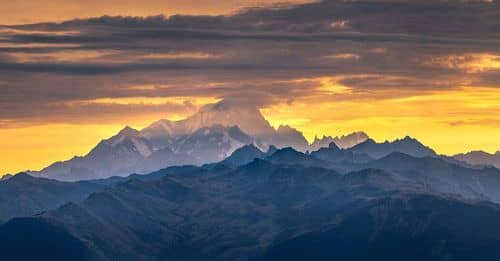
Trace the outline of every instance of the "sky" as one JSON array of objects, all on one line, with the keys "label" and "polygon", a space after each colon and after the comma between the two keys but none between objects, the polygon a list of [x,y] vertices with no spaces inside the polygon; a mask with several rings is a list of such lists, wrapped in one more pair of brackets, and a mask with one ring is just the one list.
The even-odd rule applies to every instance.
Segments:
[{"label": "sky", "polygon": [[500,149],[500,6],[496,1],[430,0],[287,1],[161,1],[157,0],[125,1],[54,1],[26,0],[4,2],[0,8],[0,93],[0,173],[14,173],[28,169],[40,169],[53,162],[85,154],[101,140],[114,134],[126,125],[141,128],[160,118],[175,120],[191,115],[204,105],[225,99],[257,105],[273,126],[287,124],[302,131],[309,140],[322,135],[340,135],[363,130],[377,141],[391,140],[408,135],[418,139],[438,152],[449,155],[474,150],[482,150],[492,153]]}]

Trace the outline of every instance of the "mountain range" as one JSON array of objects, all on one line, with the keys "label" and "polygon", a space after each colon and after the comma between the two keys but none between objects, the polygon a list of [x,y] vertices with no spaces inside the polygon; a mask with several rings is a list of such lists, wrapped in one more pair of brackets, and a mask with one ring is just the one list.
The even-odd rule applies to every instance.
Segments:
[{"label": "mountain range", "polygon": [[498,151],[494,154],[492,154],[482,151],[473,151],[468,153],[462,154],[458,154],[453,157],[456,159],[473,165],[494,166],[500,169],[500,151]]},{"label": "mountain range", "polygon": [[[466,167],[435,155],[420,155],[425,146],[414,148],[411,155],[393,150],[408,150],[406,143],[418,145],[412,138],[405,138],[392,144],[365,142],[374,148],[365,151],[373,152],[377,147],[385,153],[361,154],[355,148],[341,149],[334,143],[315,152],[306,153],[290,148],[271,148],[264,152],[252,144],[245,145],[220,162],[198,166],[171,167],[149,174],[79,182],[61,183],[76,186],[94,186],[95,191],[84,198],[68,199],[65,205],[56,204],[35,215],[22,215],[0,225],[0,251],[6,259],[27,260],[301,260],[307,259],[318,260],[471,260],[497,260],[500,256],[497,251],[500,246],[500,189],[500,169]],[[9,192],[13,198],[39,190],[48,183],[62,184],[58,181],[21,175],[0,182],[0,197]],[[15,186],[23,190],[2,191],[2,185]],[[0,205],[2,214],[10,207]],[[38,194],[35,198],[51,200]],[[380,158],[371,157],[386,154]],[[21,200],[19,206],[25,205]]]},{"label": "mountain range", "polygon": [[0,181],[0,252],[5,260],[238,260],[247,261],[280,260],[500,260],[500,170],[494,163],[497,155],[476,152],[449,157],[437,154],[434,150],[409,136],[391,141],[377,142],[360,132],[340,137],[317,137],[310,145],[300,132],[288,126],[272,127],[255,106],[237,107],[225,100],[205,107],[189,118],[179,121],[160,120],[141,130],[126,127],[114,136],[102,141],[85,156],[53,164],[41,171],[5,176]]},{"label": "mountain range", "polygon": [[114,176],[126,176],[132,173],[148,173],[168,166],[181,165],[201,165],[220,161],[232,154],[237,149],[248,144],[252,144],[263,150],[272,145],[278,148],[292,147],[300,151],[315,150],[323,146],[327,146],[332,142],[343,148],[347,148],[367,140],[368,136],[361,132],[339,137],[324,137],[309,144],[300,131],[288,126],[280,126],[275,130],[263,116],[258,108],[250,105],[240,106],[225,99],[215,104],[211,104],[201,108],[199,112],[183,120],[178,121],[158,120],[140,131],[127,126],[114,136],[108,139],[103,140],[86,155],[82,157],[75,157],[69,160],[55,163],[41,170],[29,172],[30,175],[66,181],[72,181],[96,179]]}]

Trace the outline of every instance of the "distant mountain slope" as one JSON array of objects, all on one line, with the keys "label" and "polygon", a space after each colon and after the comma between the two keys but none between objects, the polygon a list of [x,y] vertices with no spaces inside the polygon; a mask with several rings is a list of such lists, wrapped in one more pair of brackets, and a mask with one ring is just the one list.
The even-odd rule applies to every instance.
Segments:
[{"label": "distant mountain slope", "polygon": [[316,151],[311,152],[310,155],[318,159],[332,163],[338,171],[345,173],[351,171],[355,169],[360,169],[357,167],[361,164],[374,160],[374,159],[367,155],[363,154],[355,153],[349,150],[341,149],[334,143],[332,142],[328,147],[322,148]]},{"label": "distant mountain slope", "polygon": [[327,161],[322,160],[313,156],[298,151],[290,147],[278,150],[269,156],[265,158],[267,161],[284,166],[305,166],[318,167],[330,169],[335,169],[334,165]]},{"label": "distant mountain slope", "polygon": [[[266,150],[271,145],[281,148],[292,147],[302,152],[323,146],[320,141],[310,146],[302,133],[289,126],[280,126],[275,130],[264,117],[258,108],[254,106],[238,104],[227,100],[223,100],[218,103],[207,105],[195,114],[183,120],[178,121],[160,120],[139,131],[129,127],[123,129],[113,137],[103,140],[85,156],[72,158],[66,161],[57,162],[39,171],[28,172],[34,176],[51,178],[66,181],[101,179],[113,176],[124,176],[134,173],[145,174],[168,166],[190,164],[199,165],[221,161],[238,148],[248,144],[253,144],[261,150]],[[335,142],[349,146],[366,139],[366,133],[355,133],[341,138],[330,138]]]},{"label": "distant mountain slope", "polygon": [[[10,256],[12,250],[5,248],[10,245],[2,241],[9,237],[9,233],[17,233],[18,244],[24,244],[20,233],[27,233],[16,228],[23,227],[26,222],[38,224],[30,233],[36,233],[42,240],[44,236],[52,238],[79,238],[71,247],[78,248],[82,244],[86,247],[83,256],[89,256],[93,259],[115,259],[138,260],[151,258],[164,260],[169,259],[180,260],[232,260],[261,253],[263,246],[268,246],[278,234],[283,232],[289,227],[298,226],[297,231],[314,229],[320,220],[326,218],[324,222],[336,218],[311,215],[305,223],[305,216],[297,215],[303,210],[312,214],[319,210],[320,206],[308,205],[303,204],[330,198],[343,181],[342,176],[330,170],[311,168],[296,168],[281,167],[262,160],[255,160],[249,164],[228,172],[227,170],[206,172],[201,167],[202,175],[169,175],[158,181],[142,181],[135,179],[129,180],[109,190],[94,194],[82,203],[70,204],[31,220],[15,220],[0,228],[0,250],[4,256]],[[351,202],[344,196],[326,209],[322,207],[323,211],[331,211]],[[39,258],[50,257],[53,253],[49,252]],[[54,231],[66,231],[66,233],[54,235]],[[294,217],[298,219],[286,221],[287,217]],[[26,251],[21,254],[31,255],[32,251]],[[33,240],[29,236],[25,234],[25,240]],[[34,247],[31,243],[25,247]],[[62,250],[64,255],[70,255]],[[356,184],[365,182],[360,180]]]},{"label": "distant mountain slope", "polygon": [[473,151],[468,153],[462,154],[458,154],[454,156],[453,157],[458,160],[474,165],[495,166],[495,167],[500,168],[500,151],[499,151],[494,154],[490,154],[486,152],[482,151]]},{"label": "distant mountain slope", "polygon": [[32,177],[26,174],[18,174],[4,181],[0,181],[0,223],[4,222],[14,217],[25,217],[34,215],[46,210],[54,209],[69,202],[78,202],[84,199],[91,193],[102,190],[106,186],[87,182],[70,183]]},{"label": "distant mountain slope", "polygon": [[[34,223],[47,223],[53,226],[64,225],[60,229],[70,233],[67,237],[78,237],[81,242],[85,242],[87,254],[94,258],[139,260],[151,257],[162,260],[169,259],[197,260],[201,258],[216,260],[221,258],[232,259],[237,256],[253,253],[259,249],[259,242],[269,242],[275,226],[273,219],[279,209],[287,209],[293,205],[322,196],[324,189],[320,187],[339,180],[340,176],[325,170],[309,175],[303,175],[298,169],[284,169],[263,161],[255,161],[250,164],[228,173],[224,172],[209,173],[202,175],[194,175],[167,176],[162,181],[150,182],[130,180],[109,191],[94,194],[83,203],[67,205],[54,212],[48,213],[40,217],[43,221]],[[44,227],[32,232],[53,237],[51,230]],[[0,236],[9,236],[4,231],[5,226],[12,232],[12,223],[0,228]],[[8,256],[10,252],[0,243],[0,251]],[[221,226],[233,233],[225,234],[220,230]],[[241,249],[232,253],[232,247]]]},{"label": "distant mountain slope", "polygon": [[125,127],[116,135],[106,140],[102,141],[86,155],[82,157],[75,157],[71,160],[55,163],[44,169],[39,172],[29,173],[37,176],[67,181],[86,180],[110,177],[111,176],[129,174],[133,172],[136,165],[153,153],[153,149],[148,140],[141,136],[139,132],[129,127]]},{"label": "distant mountain slope", "polygon": [[394,152],[398,152],[410,155],[415,157],[436,156],[436,154],[431,148],[427,147],[415,139],[407,136],[407,137],[390,142],[378,143],[371,139],[366,140],[366,141],[355,146],[349,149],[348,150],[354,153],[361,154],[365,154],[373,158],[381,158],[390,154]]},{"label": "distant mountain slope", "polygon": [[500,228],[499,216],[500,210],[496,207],[478,204],[465,203],[458,201],[430,196],[415,196],[417,197],[385,198],[371,202],[366,206],[356,210],[343,222],[336,226],[322,230],[302,234],[294,238],[281,240],[272,246],[263,257],[254,260],[270,261],[283,260],[291,261],[308,260],[322,261],[335,260],[360,261],[365,260],[408,260],[412,261],[431,260],[495,260],[500,259],[500,252],[496,251],[500,245],[498,232]]},{"label": "distant mountain slope", "polygon": [[361,169],[370,168],[382,169],[405,179],[409,182],[420,185],[427,193],[436,193],[456,195],[467,198],[492,201],[500,204],[500,170],[493,168],[468,168],[457,164],[451,163],[443,159],[435,157],[413,157],[409,155],[401,153],[393,153],[383,158],[357,166]]},{"label": "distant mountain slope", "polygon": [[84,157],[76,157],[68,161],[55,163],[39,172],[29,173],[35,176],[51,178],[66,181],[100,179],[115,176],[126,176],[133,173],[148,173],[169,166],[190,164],[199,165],[219,161],[227,157],[235,150],[240,147],[254,142],[253,138],[244,133],[237,126],[227,127],[219,125],[213,125],[209,127],[203,127],[188,135],[179,136],[169,141],[170,145],[159,150],[140,132],[129,127],[125,128],[109,139],[102,141]]},{"label": "distant mountain slope", "polygon": [[0,177],[0,181],[4,181],[11,178],[13,175],[11,174],[6,174]]},{"label": "distant mountain slope", "polygon": [[217,103],[207,105],[195,114],[183,120],[178,121],[160,120],[141,130],[142,135],[150,140],[155,147],[161,148],[170,145],[175,137],[181,136],[193,133],[202,128],[214,125],[219,125],[228,127],[237,126],[245,133],[254,138],[258,142],[268,145],[274,145],[280,147],[294,146],[297,149],[305,151],[308,147],[308,142],[301,133],[295,129],[288,126],[280,126],[275,130],[264,117],[260,111],[256,106],[243,104],[235,104],[233,101],[223,100]]},{"label": "distant mountain slope", "polygon": [[[455,198],[433,195],[421,195],[418,188],[408,186],[395,175],[382,170],[368,169],[343,175],[327,169],[301,165],[283,165],[256,158],[249,164],[235,168],[227,168],[221,165],[208,168],[180,169],[179,174],[172,169],[160,179],[145,180],[129,179],[110,189],[93,194],[81,203],[73,203],[33,218],[15,219],[0,227],[0,251],[3,257],[19,260],[44,259],[64,257],[91,260],[302,260],[331,260],[336,257],[345,260],[420,260],[453,258],[453,260],[491,260],[499,257],[500,237],[500,211],[497,206],[482,203],[464,202]],[[288,148],[281,153],[299,155]],[[22,252],[15,246],[23,246]]]},{"label": "distant mountain slope", "polygon": [[314,141],[310,144],[309,149],[311,151],[315,151],[321,148],[328,147],[332,142],[336,144],[339,148],[345,149],[350,148],[365,141],[369,139],[368,135],[363,132],[355,132],[350,134],[339,137],[324,136],[321,138],[315,137]]},{"label": "distant mountain slope", "polygon": [[185,132],[193,132],[201,128],[215,124],[225,126],[238,126],[246,133],[253,136],[261,136],[272,135],[275,131],[261,113],[258,107],[252,105],[236,103],[228,100],[223,100],[217,103],[208,105],[201,109],[199,112],[188,118],[177,122],[178,125],[183,127]]},{"label": "distant mountain slope", "polygon": [[0,240],[2,245],[0,248],[6,251],[2,253],[2,259],[9,260],[29,261],[30,260],[71,260],[75,261],[92,260],[92,257],[88,256],[88,252],[85,245],[79,239],[72,235],[65,229],[44,220],[29,218],[17,218],[0,227],[0,237],[4,237]]},{"label": "distant mountain slope", "polygon": [[253,144],[249,144],[240,148],[236,150],[228,157],[222,161],[223,164],[227,164],[231,166],[240,166],[245,165],[251,162],[255,159],[262,159],[267,157],[271,155],[278,150],[275,146],[270,146],[266,152],[262,151]]},{"label": "distant mountain slope", "polygon": [[427,193],[453,195],[476,200],[486,200],[500,204],[500,170],[492,167],[487,168],[473,167],[453,162],[443,158],[434,156],[417,157],[398,152],[394,152],[380,159],[374,159],[364,154],[354,153],[350,150],[342,150],[332,143],[329,148],[323,148],[308,155],[289,149],[283,149],[266,159],[278,164],[318,167],[332,169],[340,173],[347,173],[367,169],[378,169],[390,173],[407,187],[411,187],[419,191]]},{"label": "distant mountain slope", "polygon": [[199,129],[192,134],[180,139],[174,148],[174,152],[187,155],[189,159],[188,162],[191,164],[201,165],[200,164],[216,162],[220,161],[227,157],[237,149],[247,144],[252,144],[254,140],[237,126],[229,127],[224,127],[220,125],[215,125],[211,127],[203,127]]}]

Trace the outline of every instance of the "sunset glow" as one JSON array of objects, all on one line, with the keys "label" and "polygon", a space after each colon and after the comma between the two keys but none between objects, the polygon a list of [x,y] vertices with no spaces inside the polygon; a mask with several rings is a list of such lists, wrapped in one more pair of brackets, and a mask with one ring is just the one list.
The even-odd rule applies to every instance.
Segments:
[{"label": "sunset glow", "polygon": [[[453,8],[458,12],[437,27],[427,24],[437,16],[432,10],[412,19],[398,7],[384,3],[381,13],[366,12],[357,5],[373,5],[354,1],[264,1],[206,1],[196,4],[186,1],[88,1],[84,3],[57,0],[46,6],[39,1],[9,1],[3,4],[0,29],[0,174],[14,173],[28,169],[40,169],[54,162],[85,154],[102,139],[109,138],[126,125],[140,129],[159,119],[180,120],[193,114],[205,105],[226,99],[259,107],[268,121],[276,128],[280,125],[289,125],[303,132],[310,142],[317,136],[335,136],[363,130],[377,141],[391,140],[409,135],[432,147],[439,153],[451,155],[472,150],[482,150],[493,153],[500,150],[500,54],[497,47],[500,41],[496,31],[490,31],[497,25],[494,1],[468,3],[467,8]],[[470,12],[481,12],[483,19],[461,24],[459,34],[453,21],[466,21]]]}]

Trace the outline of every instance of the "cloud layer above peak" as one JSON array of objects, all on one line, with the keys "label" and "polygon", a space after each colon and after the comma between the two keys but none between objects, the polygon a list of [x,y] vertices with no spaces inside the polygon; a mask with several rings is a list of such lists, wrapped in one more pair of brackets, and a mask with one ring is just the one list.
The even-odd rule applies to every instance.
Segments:
[{"label": "cloud layer above peak", "polygon": [[[313,130],[336,132],[315,134],[336,134],[363,129],[361,121],[368,121],[374,129],[370,134],[375,137],[394,129],[413,129],[424,121],[433,123],[433,129],[459,128],[457,137],[473,128],[475,133],[487,127],[487,134],[499,129],[500,31],[500,5],[495,1],[397,1],[344,1],[325,0],[321,1],[295,1],[285,5],[272,1],[257,1],[255,7],[229,12],[232,7],[251,6],[255,2],[231,1],[217,12],[189,11],[190,15],[167,15],[187,10],[180,7],[164,16],[141,16],[162,9],[147,0],[143,5],[157,7],[147,11],[127,7],[134,1],[125,1],[122,6],[131,12],[119,12],[122,16],[103,16],[92,18],[30,24],[19,24],[0,27],[0,127],[13,128],[52,123],[89,124],[108,122],[115,123],[124,117],[132,121],[136,119],[180,118],[192,113],[204,104],[224,98],[259,105],[274,124],[287,123],[306,130],[308,137],[314,137]],[[488,122],[478,127],[474,122]],[[197,8],[202,9],[204,5],[201,0]]]}]

